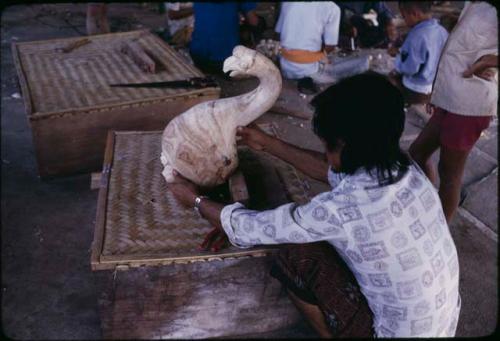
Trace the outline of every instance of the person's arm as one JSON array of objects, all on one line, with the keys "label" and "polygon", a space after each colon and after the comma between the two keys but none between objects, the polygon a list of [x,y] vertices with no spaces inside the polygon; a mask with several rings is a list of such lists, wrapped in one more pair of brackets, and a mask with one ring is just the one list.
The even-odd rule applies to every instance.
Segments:
[{"label": "person's arm", "polygon": [[258,129],[246,127],[238,127],[237,134],[241,139],[237,143],[244,144],[255,150],[263,150],[287,162],[305,174],[313,178],[328,183],[327,174],[329,167],[325,155],[318,152],[300,148],[273,137]]},{"label": "person's arm", "polygon": [[[338,218],[331,211],[331,206],[325,206],[324,202],[329,200],[332,192],[325,192],[314,197],[309,203],[299,206],[295,203],[286,204],[270,210],[262,211],[249,210],[239,203],[225,206],[209,199],[202,199],[199,206],[200,214],[217,228],[206,237],[204,244],[209,237],[214,238],[210,234],[221,236],[227,235],[232,244],[238,247],[248,247],[256,245],[264,245],[290,243],[304,243],[336,239],[340,240],[345,239],[345,233]],[[177,174],[174,182],[169,184],[169,188],[180,203],[185,206],[190,208],[194,207],[194,202],[198,194],[197,187],[189,181]]]},{"label": "person's arm", "polygon": [[485,55],[480,58],[473,64],[463,73],[463,77],[468,78],[472,77],[473,74],[484,79],[489,80],[491,76],[487,69],[492,68],[498,68],[498,55],[493,55]]},{"label": "person's arm", "polygon": [[341,10],[337,5],[332,2],[324,2],[325,6],[329,6],[328,7],[329,12],[327,16],[323,33],[324,50],[328,53],[332,52],[338,44],[340,26]]}]

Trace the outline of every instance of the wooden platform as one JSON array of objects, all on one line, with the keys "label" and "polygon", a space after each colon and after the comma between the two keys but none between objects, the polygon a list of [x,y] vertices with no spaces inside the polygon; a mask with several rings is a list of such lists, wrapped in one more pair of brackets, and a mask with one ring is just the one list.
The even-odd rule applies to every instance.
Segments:
[{"label": "wooden platform", "polygon": [[[218,252],[200,251],[198,246],[212,226],[190,209],[180,206],[170,192],[161,174],[160,149],[161,132],[110,132],[100,184],[94,240],[92,247],[91,262],[98,294],[104,338],[131,338],[140,339],[163,338],[199,338],[227,336],[270,331],[290,326],[298,321],[300,316],[281,288],[280,283],[269,275],[273,255],[277,250],[277,246],[263,246],[241,249],[232,246]],[[248,207],[260,210],[277,206],[293,200],[302,203],[308,200],[309,194],[294,168],[287,164],[263,152],[253,152],[246,147],[239,150],[240,168],[247,184],[250,197]]]}]

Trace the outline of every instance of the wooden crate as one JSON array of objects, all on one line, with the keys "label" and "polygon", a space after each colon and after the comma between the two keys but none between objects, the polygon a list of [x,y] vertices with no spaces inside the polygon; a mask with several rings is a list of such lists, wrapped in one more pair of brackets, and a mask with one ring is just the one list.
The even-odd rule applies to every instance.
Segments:
[{"label": "wooden crate", "polygon": [[[269,331],[291,326],[301,318],[279,283],[269,275],[270,266],[277,247],[263,246],[243,250],[232,246],[218,252],[200,251],[197,247],[211,226],[191,209],[181,208],[169,191],[161,174],[160,149],[161,132],[110,132],[108,139],[100,185],[91,263],[98,292],[103,338],[133,338],[140,339],[163,338],[198,338],[230,336]],[[293,167],[267,154],[243,148],[239,150],[241,170],[247,180],[250,197],[250,207],[262,209],[276,206],[290,200],[305,202],[309,197],[302,181]]]},{"label": "wooden crate", "polygon": [[[27,114],[32,131],[39,174],[43,177],[100,170],[108,130],[162,130],[173,117],[200,102],[218,98],[221,90],[217,87],[194,90],[190,89],[111,88],[108,84],[165,81],[204,76],[201,72],[187,62],[174,50],[154,34],[145,30],[92,36],[87,38],[91,41],[65,54],[59,50],[82,39],[82,37],[31,42],[14,43],[12,49]],[[125,41],[139,45],[156,63],[156,73],[147,73],[140,69],[131,58],[119,51]]]}]

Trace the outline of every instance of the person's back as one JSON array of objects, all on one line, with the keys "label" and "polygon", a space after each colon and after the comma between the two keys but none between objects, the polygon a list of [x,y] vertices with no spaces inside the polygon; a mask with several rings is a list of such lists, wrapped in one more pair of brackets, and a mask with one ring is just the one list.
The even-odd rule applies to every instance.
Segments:
[{"label": "person's back", "polygon": [[454,336],[460,308],[457,252],[444,217],[437,193],[423,172],[416,165],[411,165],[395,184],[380,186],[377,178],[361,170],[352,175],[342,176],[331,174],[330,183],[335,186],[332,191],[316,197],[316,208],[312,208],[312,213],[303,215],[306,221],[311,214],[313,221],[321,217],[320,211],[326,208],[330,217],[325,227],[342,229],[337,238],[329,241],[334,246],[353,272],[374,315],[374,328],[377,336],[387,337],[436,336]]},{"label": "person's back", "polygon": [[[436,19],[430,18],[430,13],[424,12],[420,12],[429,17],[411,24],[412,27],[405,40],[396,59],[395,65],[396,71],[402,75],[402,83],[408,89],[417,93],[428,95],[432,92],[432,86],[441,54],[449,34],[444,27],[440,25]],[[406,7],[413,3],[400,3],[401,12],[405,17],[408,22],[405,12],[407,11]]]},{"label": "person's back", "polygon": [[254,3],[240,2],[195,2],[193,7],[195,19],[194,28],[190,45],[190,52],[196,64],[198,61],[218,64],[222,65],[223,61],[232,54],[232,50],[239,42],[239,12],[250,12],[256,7]]},{"label": "person's back", "polygon": [[[338,41],[338,35],[340,16],[340,8],[332,2],[283,2],[281,8],[281,12],[276,25],[276,32],[280,33],[280,43],[283,48],[291,50],[321,51],[323,42],[326,45],[336,45]],[[305,63],[295,63],[280,56],[280,63],[282,72],[285,77],[295,79],[309,76],[317,72],[319,67],[319,62]]]}]

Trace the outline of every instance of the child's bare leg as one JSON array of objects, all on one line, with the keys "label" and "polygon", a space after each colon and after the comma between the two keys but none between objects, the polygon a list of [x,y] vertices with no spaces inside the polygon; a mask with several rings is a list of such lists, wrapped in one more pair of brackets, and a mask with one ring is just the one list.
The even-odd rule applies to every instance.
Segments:
[{"label": "child's bare leg", "polygon": [[440,154],[440,158],[438,167],[440,180],[439,193],[445,217],[448,223],[450,222],[458,206],[460,199],[460,194],[463,175],[466,161],[470,151],[460,151],[447,148],[442,145]]},{"label": "child's bare leg", "polygon": [[288,294],[292,301],[295,305],[301,312],[306,318],[313,328],[314,328],[321,338],[332,338],[333,336],[326,323],[323,314],[317,305],[314,305],[306,302],[297,297],[291,290],[287,290]]},{"label": "child's bare leg", "polygon": [[103,33],[109,33],[110,31],[110,29],[107,15],[108,5],[106,4],[102,4],[101,7],[99,20],[100,28],[100,32]]},{"label": "child's bare leg", "polygon": [[431,155],[440,147],[439,138],[439,127],[436,121],[435,122],[432,118],[426,125],[416,139],[411,145],[409,149],[410,156],[413,158],[422,169],[433,184],[437,184],[437,173],[430,159]]},{"label": "child's bare leg", "polygon": [[100,10],[100,4],[99,4],[92,3],[87,5],[86,25],[87,35],[92,35],[97,34],[99,33],[98,22],[98,18]]}]

